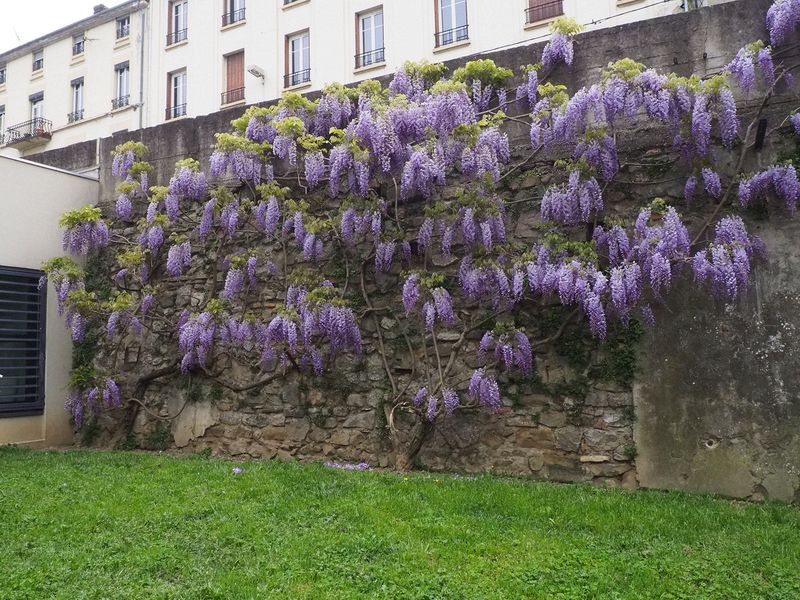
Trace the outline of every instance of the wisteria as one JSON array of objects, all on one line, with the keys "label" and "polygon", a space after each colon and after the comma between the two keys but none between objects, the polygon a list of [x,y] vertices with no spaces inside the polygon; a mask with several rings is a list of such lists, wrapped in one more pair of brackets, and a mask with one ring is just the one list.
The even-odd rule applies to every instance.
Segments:
[{"label": "wisteria", "polygon": [[[346,369],[354,386],[387,378],[386,418],[395,427],[404,411],[426,432],[466,408],[504,409],[503,391],[538,376],[536,351],[580,330],[600,344],[641,321],[651,326],[671,290],[692,281],[727,303],[744,295],[764,248],[732,211],[770,210],[774,200],[794,214],[800,194],[796,167],[788,161],[745,176],[732,170],[729,152],[751,152],[754,127],[741,123],[735,99],[773,96],[786,75],[781,48],[800,24],[800,0],[777,0],[767,15],[771,46],[759,41],[744,47],[717,76],[684,77],[625,59],[608,64],[598,81],[576,89],[557,84],[553,77],[575,62],[577,23],[555,19],[551,41],[516,74],[486,59],[469,62],[448,77],[446,66],[424,62],[403,64],[385,90],[376,80],[350,87],[331,85],[309,98],[289,91],[271,106],[252,106],[215,140],[207,177],[197,160],[180,160],[167,184],[151,186],[146,147],[130,141],[114,150],[110,171],[120,180],[110,204],[71,211],[62,218],[65,251],[98,257],[110,269],[101,285],[114,284],[114,292],[101,294],[77,265],[57,261],[46,269],[71,336],[77,344],[104,333],[104,345],[135,344],[144,364],[174,364],[174,371],[228,390],[253,390],[291,376],[320,377]],[[67,406],[78,426],[104,409],[125,405],[134,377],[122,362],[127,356],[110,352],[73,382]],[[644,125],[661,139],[659,162],[627,153],[631,128]],[[794,114],[768,134],[800,133],[800,115]],[[649,168],[667,171],[656,199]],[[530,133],[530,148],[508,124],[510,119]],[[370,372],[356,377],[356,366],[369,365]],[[463,365],[473,371],[467,386]],[[255,382],[239,381],[252,371]],[[563,321],[552,328],[551,314]]]}]

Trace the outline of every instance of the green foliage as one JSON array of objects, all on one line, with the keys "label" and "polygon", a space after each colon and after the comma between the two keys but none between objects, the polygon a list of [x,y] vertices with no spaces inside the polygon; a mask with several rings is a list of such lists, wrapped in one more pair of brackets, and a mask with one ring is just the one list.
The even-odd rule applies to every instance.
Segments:
[{"label": "green foliage", "polygon": [[627,460],[632,461],[638,456],[638,451],[635,445],[625,447],[623,452]]},{"label": "green foliage", "polygon": [[562,107],[566,105],[569,100],[569,97],[566,86],[558,84],[554,84],[549,81],[538,86],[539,95],[549,99],[551,106],[556,107]]},{"label": "green foliage", "polygon": [[42,264],[42,270],[51,278],[56,278],[60,279],[66,277],[73,281],[80,281],[84,279],[85,275],[84,271],[72,258],[65,256],[51,258]]},{"label": "green foliage", "polygon": [[101,209],[91,205],[87,205],[79,209],[76,209],[63,213],[59,221],[59,225],[63,228],[68,229],[76,227],[85,223],[96,223],[102,219]]},{"label": "green foliage", "polygon": [[643,64],[635,61],[629,58],[625,58],[608,64],[607,68],[602,71],[602,78],[604,82],[613,78],[617,78],[626,81],[633,79],[642,73],[647,67]]},{"label": "green foliage", "polygon": [[623,326],[618,326],[611,331],[607,342],[604,348],[605,358],[592,368],[591,375],[599,380],[611,381],[626,389],[631,388],[639,369],[639,356],[638,345],[644,334],[644,328],[638,320],[632,320],[627,327]]},{"label": "green foliage", "polygon": [[83,425],[80,432],[81,438],[81,445],[85,447],[91,447],[100,435],[101,429],[97,420],[95,419],[88,419]]},{"label": "green foliage", "polygon": [[[644,598],[682,600],[792,600],[800,596],[800,510],[775,503],[749,504],[699,495],[654,491],[629,492],[486,476],[470,477],[423,473],[400,476],[383,472],[346,473],[313,465],[275,461],[233,462],[210,458],[205,450],[192,457],[93,451],[45,452],[0,448],[0,548],[1,596],[11,599],[84,598],[206,600],[213,598],[263,598],[307,600],[476,599],[640,600]],[[245,469],[241,476],[232,475],[234,465]]]},{"label": "green foliage", "polygon": [[165,451],[171,446],[173,438],[168,424],[163,423],[159,423],[155,430],[146,435],[143,441],[142,446],[144,449],[156,451]]},{"label": "green foliage", "polygon": [[470,85],[473,81],[478,80],[484,85],[492,85],[496,87],[503,87],[514,74],[511,70],[497,66],[493,60],[489,59],[470,60],[464,67],[457,68],[453,74],[452,79]]},{"label": "green foliage", "polygon": [[553,21],[550,26],[550,30],[554,33],[559,33],[571,36],[575,35],[583,31],[585,28],[572,18],[564,16],[561,16]]},{"label": "green foliage", "polygon": [[419,77],[424,81],[426,85],[431,85],[441,79],[448,69],[441,63],[431,63],[426,60],[417,62],[407,61],[403,64],[402,68],[411,78]]},{"label": "green foliage", "polygon": [[148,150],[146,146],[143,143],[135,141],[129,141],[124,143],[117,145],[112,152],[112,155],[119,154],[124,154],[128,152],[133,152],[136,161],[141,160],[147,156]]}]

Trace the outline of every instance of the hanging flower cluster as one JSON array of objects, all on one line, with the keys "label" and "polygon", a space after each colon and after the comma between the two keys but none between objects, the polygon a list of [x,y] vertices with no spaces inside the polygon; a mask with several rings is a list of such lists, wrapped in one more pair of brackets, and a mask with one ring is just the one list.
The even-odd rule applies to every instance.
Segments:
[{"label": "hanging flower cluster", "polygon": [[776,78],[774,65],[770,47],[764,47],[764,43],[760,41],[740,49],[736,56],[726,68],[739,86],[746,94],[752,93],[757,84],[757,70],[760,74],[765,88],[769,89],[774,86]]},{"label": "hanging flower cluster", "polygon": [[533,374],[533,354],[531,344],[526,334],[521,330],[515,328],[506,323],[500,323],[492,330],[485,332],[479,344],[478,359],[480,363],[485,363],[488,355],[493,355],[496,365],[504,370],[519,369],[526,377]]},{"label": "hanging flower cluster", "polygon": [[59,224],[64,229],[63,240],[63,249],[73,253],[85,255],[106,247],[109,243],[110,233],[107,225],[101,216],[101,209],[90,206],[86,206],[66,213],[61,217]]},{"label": "hanging flower cluster", "polygon": [[427,421],[433,422],[442,414],[450,417],[460,405],[460,401],[457,393],[452,388],[443,388],[440,394],[430,394],[427,387],[422,387],[416,393],[413,398],[413,405],[418,409],[422,410]]},{"label": "hanging flower cluster", "polygon": [[766,203],[772,193],[783,201],[790,214],[795,214],[797,203],[800,198],[800,182],[795,167],[791,165],[775,165],[740,182],[738,194],[739,204],[743,207],[749,207],[761,203]]},{"label": "hanging flower cluster", "polygon": [[65,408],[71,415],[76,427],[81,428],[88,410],[95,417],[105,409],[118,408],[122,405],[119,386],[113,378],[106,378],[100,382],[92,381],[91,387],[87,387],[82,391],[73,390],[65,403]]}]

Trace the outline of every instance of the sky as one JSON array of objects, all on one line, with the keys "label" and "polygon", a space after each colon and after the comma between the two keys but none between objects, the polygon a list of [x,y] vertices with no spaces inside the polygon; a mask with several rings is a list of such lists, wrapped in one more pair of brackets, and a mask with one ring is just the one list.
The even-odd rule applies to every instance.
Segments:
[{"label": "sky", "polygon": [[94,6],[103,3],[110,7],[121,4],[123,0],[0,0],[3,15],[0,19],[0,53],[1,53],[92,15]]}]

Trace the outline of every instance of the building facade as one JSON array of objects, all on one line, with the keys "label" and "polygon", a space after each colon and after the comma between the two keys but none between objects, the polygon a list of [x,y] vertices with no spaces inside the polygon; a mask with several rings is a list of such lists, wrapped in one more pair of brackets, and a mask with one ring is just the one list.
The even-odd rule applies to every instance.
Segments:
[{"label": "building facade", "polygon": [[95,202],[99,185],[96,179],[16,158],[0,156],[0,179],[3,183],[3,234],[0,238],[0,444],[24,444],[38,446],[54,446],[72,443],[72,429],[69,414],[64,410],[72,358],[72,345],[70,334],[58,312],[56,295],[51,286],[39,286],[42,262],[63,253],[61,245],[62,232],[57,222],[62,213]]},{"label": "building facade", "polygon": [[442,61],[547,39],[551,22],[563,14],[592,29],[656,17],[726,0],[385,0],[133,0],[109,9],[100,4],[92,16],[0,56],[0,153],[26,155],[111,135],[115,132],[153,126],[171,120],[207,114],[233,106],[262,102],[279,97],[285,90],[314,91],[334,82],[351,83],[392,73],[406,60]]}]

